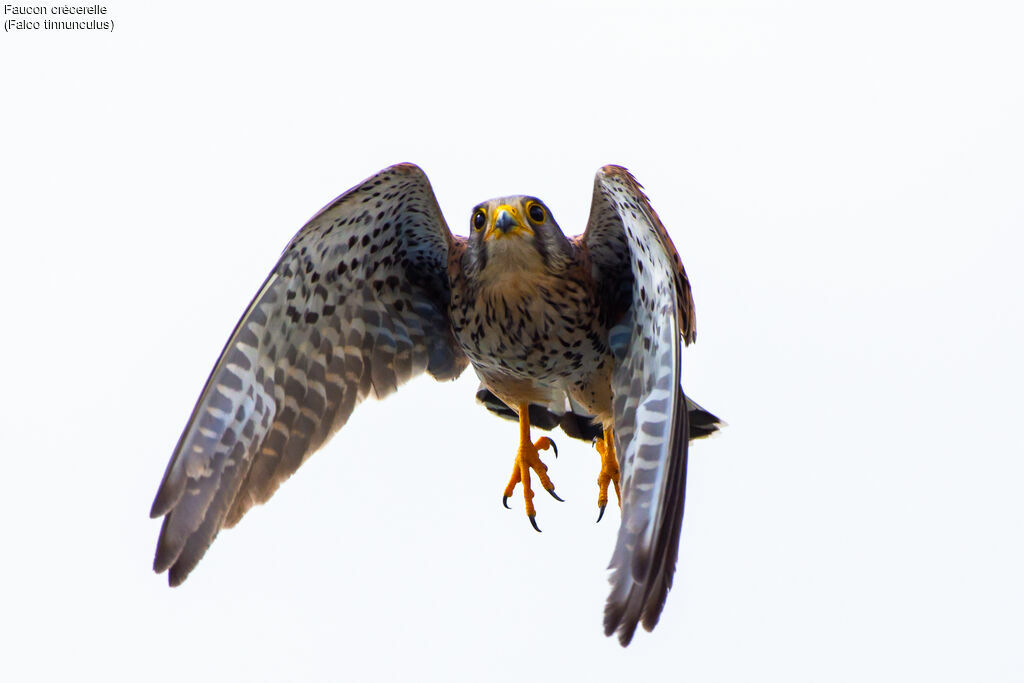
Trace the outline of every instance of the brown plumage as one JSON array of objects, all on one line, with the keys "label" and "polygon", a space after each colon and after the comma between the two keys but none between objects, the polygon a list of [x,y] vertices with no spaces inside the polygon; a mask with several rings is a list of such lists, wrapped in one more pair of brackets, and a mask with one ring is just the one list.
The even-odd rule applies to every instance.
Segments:
[{"label": "brown plumage", "polygon": [[[559,406],[569,397],[602,426],[612,425],[610,382],[612,358],[607,342],[609,326],[599,300],[586,248],[563,237],[549,210],[537,198],[509,197],[489,201],[474,209],[474,216],[482,211],[486,221],[494,224],[499,207],[510,207],[523,231],[519,236],[487,239],[483,228],[474,229],[466,245],[449,259],[449,273],[452,284],[449,315],[455,337],[485,386],[504,403],[513,408],[522,403]],[[543,220],[532,221],[525,206],[530,206]]]},{"label": "brown plumage", "polygon": [[[696,337],[690,285],[671,241],[636,181],[622,167],[608,166],[598,172],[587,232],[572,240],[565,238],[548,208],[534,197],[506,197],[479,204],[471,214],[469,238],[450,234],[424,173],[410,163],[387,168],[344,194],[319,212],[293,239],[241,319],[212,372],[168,466],[150,513],[164,518],[154,565],[174,586],[186,578],[222,528],[235,524],[253,504],[261,503],[346,421],[356,405],[368,396],[383,398],[414,375],[426,372],[438,379],[454,379],[470,363],[483,383],[479,397],[493,412],[520,420],[523,438],[506,495],[522,480],[528,513],[533,521],[529,474],[531,467],[554,495],[537,455],[550,441],[528,442],[530,421],[546,429],[561,423],[570,435],[588,439],[603,431],[609,453],[618,452],[621,465],[622,523],[612,563],[613,588],[606,612],[606,630],[628,643],[638,622],[653,629],[672,580],[682,514],[688,439],[715,431],[719,420],[687,400],[679,387],[679,348]],[[616,458],[602,455],[603,473]]]}]

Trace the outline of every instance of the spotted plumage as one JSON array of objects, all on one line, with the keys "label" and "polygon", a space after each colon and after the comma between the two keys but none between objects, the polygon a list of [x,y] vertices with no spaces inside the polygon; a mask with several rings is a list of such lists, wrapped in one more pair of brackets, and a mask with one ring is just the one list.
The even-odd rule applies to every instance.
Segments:
[{"label": "spotted plumage", "polygon": [[599,412],[598,393],[608,394],[612,358],[606,342],[608,328],[599,321],[599,305],[585,250],[565,238],[552,218],[550,210],[534,197],[512,197],[492,200],[475,208],[474,215],[483,210],[485,216],[507,205],[525,217],[525,204],[542,207],[543,220],[531,223],[532,235],[519,239],[505,239],[506,245],[485,244],[483,230],[473,231],[462,253],[457,254],[450,267],[452,285],[449,315],[455,337],[485,386],[510,407],[522,401],[557,408],[565,403],[567,394],[599,421],[610,422],[610,411]]},{"label": "spotted plumage", "polygon": [[598,171],[588,229],[576,239],[566,239],[547,206],[533,196],[502,197],[473,208],[468,239],[450,234],[424,172],[405,163],[386,169],[345,193],[314,216],[289,244],[238,324],[210,376],[168,466],[151,511],[164,519],[153,567],[176,586],[195,567],[221,528],[233,526],[253,504],[261,503],[346,421],[356,405],[367,397],[384,398],[411,377],[425,372],[440,380],[454,379],[471,364],[483,384],[477,397],[495,413],[521,421],[523,440],[506,496],[522,481],[529,517],[535,525],[528,468],[536,470],[546,490],[556,495],[536,454],[551,441],[528,442],[530,423],[546,429],[559,424],[572,436],[589,439],[603,433],[602,475],[610,470],[621,489],[622,523],[612,562],[612,592],[606,609],[605,630],[628,643],[638,622],[653,629],[672,581],[682,515],[688,440],[717,430],[719,420],[683,396],[679,383],[680,347],[695,338],[695,321],[689,283],[671,241],[636,181],[621,167],[609,166]]}]

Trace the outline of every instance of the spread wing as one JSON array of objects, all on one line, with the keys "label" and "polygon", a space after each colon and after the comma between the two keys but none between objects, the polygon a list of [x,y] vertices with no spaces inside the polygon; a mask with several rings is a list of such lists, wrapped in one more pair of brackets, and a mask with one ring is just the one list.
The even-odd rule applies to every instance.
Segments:
[{"label": "spread wing", "polygon": [[650,631],[659,618],[675,568],[684,503],[689,427],[687,404],[680,385],[680,346],[695,339],[695,314],[689,284],[675,248],[639,184],[623,167],[607,166],[598,171],[588,227],[582,238],[591,256],[594,279],[611,329],[611,345],[617,361],[612,380],[615,439],[621,470],[622,521],[610,565],[612,590],[605,609],[605,629],[608,636],[617,631],[622,645],[629,643],[639,622]]},{"label": "spread wing", "polygon": [[265,502],[302,462],[346,422],[355,406],[369,395],[384,397],[410,378],[425,371],[438,379],[455,379],[468,361],[453,339],[447,316],[449,295],[447,269],[449,252],[462,246],[449,232],[425,174],[416,165],[404,164],[386,169],[332,201],[297,233],[243,315],[211,373],[166,470],[150,514],[164,517],[154,563],[155,572],[169,571],[169,584],[178,586],[199,561],[221,528],[233,526],[252,505]]}]

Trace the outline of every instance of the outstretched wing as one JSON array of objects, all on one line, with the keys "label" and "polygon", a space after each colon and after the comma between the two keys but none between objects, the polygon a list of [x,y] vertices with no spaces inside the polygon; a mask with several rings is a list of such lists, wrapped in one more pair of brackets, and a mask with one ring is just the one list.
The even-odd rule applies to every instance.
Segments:
[{"label": "outstretched wing", "polygon": [[684,503],[689,427],[687,404],[680,385],[680,354],[682,343],[695,339],[695,314],[689,284],[675,248],[639,184],[623,167],[605,166],[597,174],[589,223],[581,240],[591,255],[593,274],[606,317],[612,327],[610,337],[617,364],[612,379],[615,438],[621,472],[622,520],[610,566],[612,590],[605,609],[605,629],[608,636],[617,631],[622,645],[629,643],[639,622],[650,631],[659,618],[675,568]]},{"label": "outstretched wing", "polygon": [[154,563],[155,572],[169,571],[169,584],[178,586],[196,565],[221,528],[233,526],[252,505],[265,502],[284,481],[347,420],[355,406],[367,396],[384,397],[413,376],[425,371],[439,379],[455,379],[469,362],[453,339],[448,320],[449,283],[447,272],[449,252],[462,246],[449,232],[424,172],[412,164],[387,168],[334,200],[317,214],[294,237],[235,328],[209,378],[170,461],[152,507],[151,517],[164,516]]}]

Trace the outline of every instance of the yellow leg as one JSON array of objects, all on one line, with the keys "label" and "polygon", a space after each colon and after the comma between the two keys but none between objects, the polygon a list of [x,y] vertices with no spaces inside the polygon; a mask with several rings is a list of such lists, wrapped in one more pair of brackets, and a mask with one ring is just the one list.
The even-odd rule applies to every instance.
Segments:
[{"label": "yellow leg", "polygon": [[604,439],[595,439],[595,446],[601,457],[601,470],[598,477],[599,494],[598,503],[600,509],[598,523],[603,516],[607,505],[609,483],[613,483],[617,499],[621,509],[620,476],[620,472],[614,444],[614,437],[612,428],[605,428],[604,433]]},{"label": "yellow leg", "polygon": [[520,442],[511,477],[503,495],[503,504],[508,508],[507,500],[513,493],[516,485],[522,481],[523,486],[526,511],[530,521],[536,531],[540,530],[535,520],[536,512],[533,501],[534,494],[531,485],[530,469],[535,471],[544,489],[557,500],[563,501],[554,491],[555,487],[546,473],[547,467],[540,459],[539,450],[553,449],[557,458],[557,449],[552,440],[547,437],[541,437],[535,443],[531,442],[528,404],[519,404]]}]

